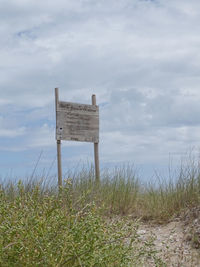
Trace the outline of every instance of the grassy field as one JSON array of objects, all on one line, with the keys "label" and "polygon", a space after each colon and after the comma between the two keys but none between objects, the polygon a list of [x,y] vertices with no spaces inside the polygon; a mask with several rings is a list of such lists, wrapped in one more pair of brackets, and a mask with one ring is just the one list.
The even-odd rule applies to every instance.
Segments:
[{"label": "grassy field", "polygon": [[140,221],[149,221],[157,223],[165,223],[173,217],[179,214],[184,210],[200,205],[200,170],[198,165],[191,164],[185,167],[181,167],[175,180],[159,180],[156,186],[148,184],[143,185],[136,176],[134,170],[129,166],[117,168],[113,171],[102,171],[100,184],[95,182],[93,169],[84,169],[78,173],[70,173],[64,181],[62,192],[58,192],[56,187],[47,185],[47,181],[42,180],[38,182],[32,179],[24,183],[20,181],[16,183],[8,182],[2,183],[0,187],[0,266],[143,266],[146,259],[151,258],[156,266],[167,266],[158,258],[151,238],[143,246],[136,232]]}]

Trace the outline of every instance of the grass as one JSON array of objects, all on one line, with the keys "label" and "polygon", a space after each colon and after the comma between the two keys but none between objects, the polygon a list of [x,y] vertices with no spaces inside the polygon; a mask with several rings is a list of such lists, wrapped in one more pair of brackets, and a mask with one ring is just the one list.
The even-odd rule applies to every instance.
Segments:
[{"label": "grass", "polygon": [[84,169],[78,173],[68,173],[65,178],[62,191],[59,195],[56,187],[48,185],[46,180],[42,179],[39,183],[32,179],[26,182],[3,182],[0,187],[0,266],[143,266],[145,260],[151,258],[156,266],[166,266],[156,255],[157,253],[153,245],[153,241],[150,239],[142,245],[137,233],[139,220],[147,220],[159,223],[164,223],[174,216],[180,214],[184,209],[200,205],[200,170],[198,165],[193,164],[185,167],[181,167],[176,179],[166,181],[159,179],[159,183],[155,186],[150,184],[142,185],[132,167],[128,166],[117,168],[112,171],[104,170],[101,175],[101,182],[96,184],[93,169]]},{"label": "grass", "polygon": [[27,189],[20,181],[15,188],[8,187],[0,190],[0,266],[105,266],[138,266],[151,256],[155,263],[162,261],[157,257],[151,239],[138,249],[141,242],[137,234],[138,222],[125,219],[113,220],[106,219],[102,215],[102,208],[100,208],[93,202],[88,202],[87,195],[82,194],[74,203],[74,194],[71,181],[67,180],[60,195],[51,192],[40,190],[39,184]]},{"label": "grass", "polygon": [[96,184],[92,169],[88,171],[84,170],[77,175],[68,175],[66,179],[72,181],[73,201],[76,201],[77,196],[87,194],[87,198],[88,202],[93,201],[99,206],[104,207],[103,210],[104,214],[112,216],[113,215],[128,215],[145,220],[153,220],[158,223],[162,223],[166,222],[174,216],[178,215],[185,209],[200,205],[200,166],[192,164],[194,165],[181,166],[177,175],[174,179],[162,179],[157,176],[157,185],[151,184],[142,185],[133,168],[129,166],[125,166],[120,168],[115,168],[114,171],[110,172],[108,170],[103,172],[101,178],[101,183]]}]

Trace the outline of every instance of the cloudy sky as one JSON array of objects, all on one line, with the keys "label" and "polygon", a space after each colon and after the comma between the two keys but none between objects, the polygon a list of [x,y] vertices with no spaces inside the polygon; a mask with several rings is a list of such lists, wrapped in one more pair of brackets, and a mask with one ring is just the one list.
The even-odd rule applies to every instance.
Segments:
[{"label": "cloudy sky", "polygon": [[[0,0],[0,129],[0,176],[25,175],[31,172],[41,152],[42,154],[39,164],[39,168],[49,169],[56,156],[55,125],[54,88],[60,87],[60,100],[90,104],[92,94],[96,94],[100,110],[100,158],[101,166],[126,162],[133,163],[150,177],[154,170],[168,165],[170,156],[176,162],[189,148],[198,149],[200,140],[200,30],[200,0],[55,0]],[[65,171],[79,162],[93,161],[93,144],[64,141],[63,146],[63,167]]]}]

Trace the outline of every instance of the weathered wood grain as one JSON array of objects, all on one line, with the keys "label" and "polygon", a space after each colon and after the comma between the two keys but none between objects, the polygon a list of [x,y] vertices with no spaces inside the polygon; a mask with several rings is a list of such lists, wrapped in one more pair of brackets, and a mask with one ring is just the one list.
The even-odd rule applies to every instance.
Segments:
[{"label": "weathered wood grain", "polygon": [[65,140],[80,141],[98,143],[99,141],[99,107],[96,105],[90,105],[75,103],[68,102],[58,101],[56,112],[57,123],[56,124],[56,140]]},{"label": "weathered wood grain", "polygon": [[[59,191],[61,190],[62,184],[62,169],[61,152],[61,140],[57,140],[57,159],[58,175],[58,183]],[[56,115],[56,122],[57,120],[57,111],[59,103],[59,89],[57,88],[55,88],[55,99]]]},{"label": "weathered wood grain", "polygon": [[[99,160],[99,144],[98,142],[94,142],[94,152],[95,168],[95,172],[96,182],[99,182],[100,180],[100,175]],[[92,95],[92,104],[95,108],[96,104],[96,95]]]}]

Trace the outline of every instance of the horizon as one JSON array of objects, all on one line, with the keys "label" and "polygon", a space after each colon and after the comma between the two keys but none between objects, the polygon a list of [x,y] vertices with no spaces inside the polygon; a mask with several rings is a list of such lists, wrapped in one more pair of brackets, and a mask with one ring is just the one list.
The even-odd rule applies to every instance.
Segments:
[{"label": "horizon", "polygon": [[[155,173],[155,169],[167,176],[169,162],[173,162],[174,170],[180,165],[181,158],[185,158],[192,149],[194,156],[199,154],[200,119],[198,115],[200,111],[199,99],[200,69],[199,59],[200,31],[198,26],[200,22],[200,1],[172,0],[167,1],[161,0],[123,0],[97,1],[89,0],[59,1],[48,0],[44,3],[31,0],[27,3],[23,0],[10,1],[2,1],[0,15],[1,24],[0,35],[2,41],[0,45],[1,64],[0,99],[0,177],[24,177],[32,172],[42,150],[44,152],[38,165],[38,171],[48,170],[56,156],[54,87],[59,87],[61,101],[90,104],[92,94],[96,95],[100,113],[100,168],[109,167],[130,163],[141,170],[141,175],[148,181]],[[93,145],[85,143],[62,141],[63,173],[80,162],[93,164]],[[51,174],[56,173],[56,167],[54,163]]]}]

